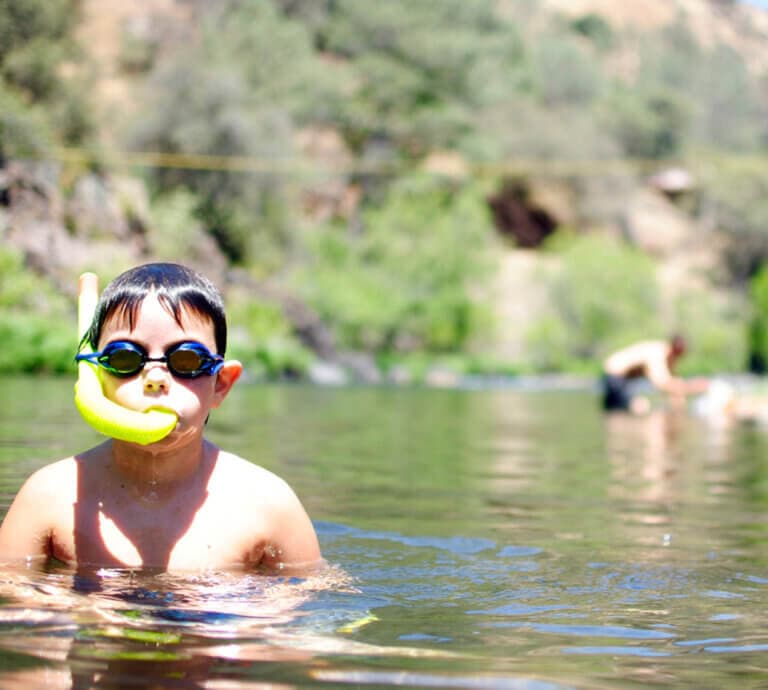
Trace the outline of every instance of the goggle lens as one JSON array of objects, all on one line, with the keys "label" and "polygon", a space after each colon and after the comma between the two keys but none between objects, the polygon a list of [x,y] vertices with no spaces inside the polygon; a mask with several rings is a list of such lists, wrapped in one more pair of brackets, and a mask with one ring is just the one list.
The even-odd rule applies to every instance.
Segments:
[{"label": "goggle lens", "polygon": [[188,375],[193,375],[203,367],[205,363],[199,352],[191,349],[183,349],[173,351],[167,355],[168,366],[171,371]]},{"label": "goggle lens", "polygon": [[142,353],[132,349],[124,348],[116,349],[108,353],[105,350],[103,362],[112,372],[128,375],[135,374],[143,368],[144,360]]},{"label": "goggle lens", "polygon": [[195,342],[183,342],[169,348],[162,357],[153,358],[148,356],[143,348],[129,341],[117,341],[106,346],[103,351],[95,353],[79,354],[74,358],[78,361],[85,360],[100,365],[115,376],[128,377],[138,374],[148,362],[163,362],[174,376],[181,378],[196,378],[203,375],[211,375],[218,372],[224,361],[222,356],[213,354],[202,344]]}]

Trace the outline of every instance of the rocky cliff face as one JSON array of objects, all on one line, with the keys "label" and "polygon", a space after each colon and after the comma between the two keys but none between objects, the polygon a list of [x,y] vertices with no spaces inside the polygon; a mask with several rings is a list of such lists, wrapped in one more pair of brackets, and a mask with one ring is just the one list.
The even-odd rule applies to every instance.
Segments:
[{"label": "rocky cliff face", "polygon": [[[63,193],[62,166],[55,162],[40,163],[13,161],[0,170],[0,197],[4,202],[0,207],[0,235],[7,244],[22,252],[28,265],[66,294],[75,294],[77,274],[87,270],[110,275],[156,255],[148,237],[152,226],[147,191],[143,183],[135,177],[85,172],[74,181],[69,192]],[[214,279],[223,278],[227,263],[211,237],[201,236],[197,262],[192,256],[188,262],[206,271]]]}]

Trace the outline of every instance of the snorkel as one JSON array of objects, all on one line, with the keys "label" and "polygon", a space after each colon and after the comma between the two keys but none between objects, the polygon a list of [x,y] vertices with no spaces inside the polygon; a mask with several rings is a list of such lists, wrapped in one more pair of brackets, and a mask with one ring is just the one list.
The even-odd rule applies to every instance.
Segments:
[{"label": "snorkel", "polygon": [[[79,361],[78,366],[78,379],[75,385],[75,403],[81,415],[96,431],[116,439],[147,445],[158,441],[167,436],[176,426],[178,419],[176,414],[168,410],[152,409],[144,412],[128,409],[106,398],[104,394],[97,366],[86,361]],[[88,272],[80,275],[78,285],[78,333],[81,340],[91,324],[98,300],[98,277],[93,273]]]}]

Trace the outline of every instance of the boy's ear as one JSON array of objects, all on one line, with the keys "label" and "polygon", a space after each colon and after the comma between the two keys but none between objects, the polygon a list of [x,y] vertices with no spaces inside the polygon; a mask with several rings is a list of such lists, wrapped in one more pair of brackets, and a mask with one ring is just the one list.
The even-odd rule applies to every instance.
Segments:
[{"label": "boy's ear", "polygon": [[216,375],[215,392],[213,407],[218,407],[223,401],[231,389],[242,373],[243,367],[239,361],[235,360],[227,360]]}]

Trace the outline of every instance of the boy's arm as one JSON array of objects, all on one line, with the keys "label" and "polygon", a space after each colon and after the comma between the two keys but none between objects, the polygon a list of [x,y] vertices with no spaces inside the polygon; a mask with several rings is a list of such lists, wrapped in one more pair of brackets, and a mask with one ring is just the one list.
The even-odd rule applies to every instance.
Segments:
[{"label": "boy's arm", "polygon": [[52,530],[52,525],[49,520],[50,515],[49,511],[52,501],[50,473],[46,467],[29,477],[15,497],[0,527],[0,564],[32,557],[50,556],[50,545]]},{"label": "boy's arm", "polygon": [[673,396],[683,396],[705,393],[709,385],[707,380],[702,378],[687,380],[674,375],[667,364],[666,350],[649,359],[646,367],[648,379],[661,391]]},{"label": "boy's arm", "polygon": [[270,537],[262,558],[261,565],[278,570],[291,569],[304,569],[319,565],[323,561],[316,533],[310,519],[298,498],[288,484],[283,484],[273,505],[270,520],[272,527]]},{"label": "boy's arm", "polygon": [[663,358],[658,357],[649,361],[646,367],[647,379],[659,390],[670,395],[680,394],[684,394],[684,382],[673,375]]}]

